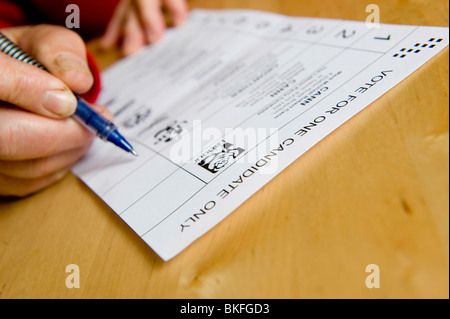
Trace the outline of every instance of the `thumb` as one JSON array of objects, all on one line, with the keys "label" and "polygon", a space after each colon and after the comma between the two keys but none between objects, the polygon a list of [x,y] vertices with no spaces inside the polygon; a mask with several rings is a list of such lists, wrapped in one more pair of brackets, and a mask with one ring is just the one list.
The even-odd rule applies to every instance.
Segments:
[{"label": "thumb", "polygon": [[10,103],[14,105],[38,114],[55,118],[70,116],[76,109],[77,102],[73,94],[67,86],[60,80],[46,72],[28,64],[15,60],[8,56],[0,53],[0,64],[2,71],[0,75],[0,100]]},{"label": "thumb", "polygon": [[13,59],[3,54],[0,58],[0,65],[2,65],[3,73],[0,77],[0,99],[38,114],[53,117],[65,117],[73,114],[76,108],[76,100],[72,92],[81,93],[87,92],[93,84],[93,77],[89,69],[86,57],[86,49],[83,41],[76,33],[65,28],[47,25],[40,25],[33,27],[25,27],[11,28],[4,31],[8,37],[45,66],[49,72],[45,72],[35,67]]}]

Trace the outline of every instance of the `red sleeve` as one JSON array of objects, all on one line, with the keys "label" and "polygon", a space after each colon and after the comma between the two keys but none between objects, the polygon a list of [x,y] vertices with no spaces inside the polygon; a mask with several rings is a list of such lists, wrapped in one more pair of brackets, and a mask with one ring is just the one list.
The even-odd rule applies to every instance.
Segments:
[{"label": "red sleeve", "polygon": [[13,26],[18,25],[22,25],[26,23],[25,15],[21,8],[18,5],[11,2],[5,1],[0,0],[0,28],[4,28]]},{"label": "red sleeve", "polygon": [[96,100],[100,92],[101,88],[101,82],[100,71],[96,62],[92,55],[88,52],[87,53],[87,57],[89,66],[94,78],[94,83],[90,91],[82,95],[83,98],[92,103],[94,103]]}]

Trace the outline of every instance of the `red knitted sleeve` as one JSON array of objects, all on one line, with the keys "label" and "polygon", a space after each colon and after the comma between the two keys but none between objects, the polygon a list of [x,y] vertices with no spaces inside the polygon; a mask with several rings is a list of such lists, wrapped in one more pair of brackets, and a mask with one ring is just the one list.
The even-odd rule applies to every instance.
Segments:
[{"label": "red knitted sleeve", "polygon": [[83,98],[92,103],[95,102],[100,92],[101,88],[101,80],[100,71],[98,66],[95,60],[92,55],[88,52],[87,53],[88,63],[94,78],[94,83],[90,91],[82,95]]},{"label": "red knitted sleeve", "polygon": [[4,28],[13,26],[18,25],[22,25],[26,23],[25,15],[21,8],[18,5],[11,2],[5,1],[0,0],[0,28]]}]

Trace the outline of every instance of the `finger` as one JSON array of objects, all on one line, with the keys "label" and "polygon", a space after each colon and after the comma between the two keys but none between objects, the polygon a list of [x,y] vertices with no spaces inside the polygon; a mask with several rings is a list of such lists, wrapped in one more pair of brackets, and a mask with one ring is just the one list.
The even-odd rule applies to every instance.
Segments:
[{"label": "finger", "polygon": [[19,161],[0,161],[0,174],[11,177],[25,179],[36,179],[51,175],[60,171],[69,169],[73,165],[85,154],[91,145],[91,143],[87,143],[87,144],[79,148],[71,150],[55,155],[43,158]]},{"label": "finger", "polygon": [[105,107],[100,105],[94,104],[90,104],[90,107],[91,105],[93,109],[104,117],[111,122],[115,121],[114,120],[114,117],[113,112],[112,114],[110,110]]},{"label": "finger", "polygon": [[187,17],[188,8],[187,4],[185,0],[165,0],[164,5],[167,9],[170,15],[175,26],[178,26],[185,22],[185,21]]},{"label": "finger", "polygon": [[87,92],[93,86],[93,78],[88,65],[86,48],[83,40],[78,34],[64,27],[48,25],[37,25],[39,26],[24,28],[13,28],[9,29],[13,37],[19,41],[19,45],[26,51],[31,53],[34,57],[48,69],[48,71],[63,81],[73,91],[80,94]]},{"label": "finger", "polygon": [[64,170],[44,177],[33,179],[18,179],[13,177],[5,176],[0,173],[0,196],[16,196],[21,197],[29,195],[49,186],[54,183],[62,179],[68,172],[67,170]]},{"label": "finger", "polygon": [[15,60],[4,54],[0,54],[0,100],[8,102],[35,113],[54,118],[65,117],[73,114],[76,108],[77,102],[73,94],[63,82],[50,74],[28,64]]},{"label": "finger", "polygon": [[[74,120],[70,118],[57,120],[44,117],[31,113],[22,111],[16,108],[0,107],[0,160],[23,160],[39,158],[50,156],[69,150],[79,148],[91,142],[94,136],[91,132]],[[113,120],[113,114],[106,108],[95,104],[91,106],[100,114],[112,122]]]},{"label": "finger", "polygon": [[118,42],[121,36],[121,29],[123,25],[126,15],[127,8],[130,4],[130,0],[122,0],[118,5],[112,17],[102,38],[100,43],[103,48],[108,49]]},{"label": "finger", "polygon": [[161,6],[161,0],[137,0],[137,5],[140,19],[143,26],[145,30],[146,38],[147,43],[153,43],[159,40],[163,34],[165,30],[165,22],[164,17],[162,13]]},{"label": "finger", "polygon": [[18,109],[2,107],[0,110],[0,160],[22,160],[45,157],[53,155],[69,150],[81,147],[91,141],[93,134],[71,118],[65,119],[52,119]]},{"label": "finger", "polygon": [[133,9],[127,13],[126,21],[124,27],[124,35],[122,52],[126,56],[130,55],[135,53],[145,46],[146,42],[145,38],[145,34],[139,22],[138,16],[137,16],[135,11]]}]

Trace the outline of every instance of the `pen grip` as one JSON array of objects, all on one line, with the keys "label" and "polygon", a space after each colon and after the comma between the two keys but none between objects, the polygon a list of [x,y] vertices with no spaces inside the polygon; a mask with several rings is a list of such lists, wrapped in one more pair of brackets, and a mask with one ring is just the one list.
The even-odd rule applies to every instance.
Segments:
[{"label": "pen grip", "polygon": [[104,140],[107,140],[109,135],[114,131],[117,127],[112,123],[92,109],[88,102],[82,98],[76,95],[78,103],[76,111],[74,114],[74,118],[93,132],[99,137]]}]

